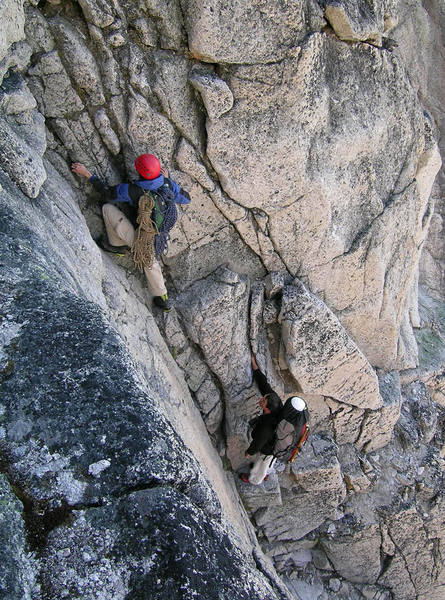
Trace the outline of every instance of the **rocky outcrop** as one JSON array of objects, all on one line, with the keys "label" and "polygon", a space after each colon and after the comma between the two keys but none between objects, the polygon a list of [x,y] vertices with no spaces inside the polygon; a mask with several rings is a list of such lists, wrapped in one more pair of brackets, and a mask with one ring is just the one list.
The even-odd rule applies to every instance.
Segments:
[{"label": "rocky outcrop", "polygon": [[[3,472],[25,506],[25,524],[20,520],[19,503],[3,477],[5,508],[2,503],[2,519],[8,519],[15,536],[4,559],[8,569],[3,583],[14,597],[29,597],[38,573],[41,589],[33,591],[33,597],[56,598],[87,594],[98,599],[104,593],[113,598],[151,594],[167,598],[204,593],[211,577],[215,598],[222,593],[261,598],[286,598],[272,570],[266,577],[245,552],[249,531],[239,528],[237,534],[201,467],[184,441],[185,424],[175,430],[164,413],[168,397],[186,405],[184,382],[182,396],[168,390],[182,384],[146,362],[147,377],[128,352],[133,342],[110,315],[117,309],[119,284],[104,268],[98,251],[85,236],[88,232],[74,201],[55,172],[47,165],[50,183],[59,185],[57,197],[49,184],[41,190],[38,205],[32,206],[4,176],[0,177],[5,201],[2,205],[4,260],[1,291],[5,317],[1,326],[3,349],[1,366],[2,392],[0,439]],[[229,483],[220,467],[222,501],[235,514]],[[153,351],[160,340],[147,327],[145,345]],[[188,559],[175,571],[170,570],[171,561],[183,560],[185,548]],[[114,305],[108,308],[106,287],[112,284]],[[52,236],[49,225],[58,213],[59,230]],[[76,218],[79,226],[74,239],[64,238],[64,228],[72,234]],[[34,558],[24,553],[29,543],[34,551]],[[148,528],[141,546],[141,528]],[[154,529],[153,522],[163,523],[162,529]],[[84,252],[74,254],[85,243]],[[187,408],[179,408],[185,419]],[[200,431],[198,421],[193,435]],[[217,571],[221,579],[215,583]]]},{"label": "rocky outcrop", "polygon": [[[433,141],[424,134],[424,116],[402,66],[391,53],[368,45],[349,46],[320,31],[329,15],[341,13],[356,31],[356,40],[369,40],[388,29],[396,12],[392,3],[357,6],[353,3],[326,3],[325,13],[312,1],[287,8],[288,18],[274,2],[268,8],[216,5],[208,8],[194,2],[183,5],[184,20],[166,22],[158,8],[148,7],[138,14],[112,5],[81,2],[81,11],[70,4],[56,9],[47,3],[43,12],[27,5],[25,26],[34,58],[28,77],[40,109],[60,144],[54,148],[58,154],[68,151],[71,157],[86,162],[112,181],[117,177],[113,155],[121,155],[127,168],[131,166],[131,156],[149,147],[168,164],[175,158],[198,185],[189,186],[200,210],[192,211],[193,231],[178,230],[168,261],[174,281],[181,289],[220,265],[216,257],[230,262],[232,267],[259,274],[255,253],[268,270],[286,269],[303,280],[332,309],[372,364],[383,368],[416,366],[417,354],[412,331],[410,291],[416,280],[417,258],[430,221],[429,189],[439,166]],[[205,64],[198,65],[185,57],[185,29],[191,55],[212,62],[223,61],[227,66],[219,73]],[[184,160],[184,147],[189,142],[192,159]],[[322,207],[316,219],[312,213],[313,201]],[[203,262],[212,267],[205,274],[196,267]],[[223,25],[227,18],[237,24],[235,29]],[[426,182],[420,186],[420,169]],[[201,95],[202,107],[192,87]],[[201,107],[206,117],[205,130]]]},{"label": "rocky outcrop", "polygon": [[[442,91],[429,74],[443,68],[425,40],[439,40],[443,16],[434,0],[423,6],[408,0],[203,3],[189,0],[168,4],[97,0],[7,2],[0,7],[0,198],[2,251],[0,341],[0,520],[4,523],[1,586],[11,598],[122,597],[184,598],[198,597],[285,598],[439,600],[445,590],[442,479],[444,466],[442,253],[440,188],[432,186],[441,161],[435,140],[442,126]],[[81,161],[111,184],[132,177],[135,154],[153,151],[194,200],[182,208],[163,267],[175,308],[165,316],[150,308],[150,298],[129,257],[105,256],[91,240],[104,229],[92,189],[72,176],[70,161]],[[258,413],[258,391],[251,378],[250,351],[280,396],[302,395],[310,408],[311,437],[292,465],[279,464],[267,482],[255,488],[237,480],[235,471],[248,469],[243,453],[250,442],[249,420]]]},{"label": "rocky outcrop", "polygon": [[[444,153],[444,138],[443,133],[445,126],[443,106],[443,80],[444,66],[442,57],[435,49],[442,47],[442,33],[445,22],[441,3],[435,0],[420,5],[410,0],[398,2],[398,16],[390,35],[398,43],[395,52],[407,66],[413,85],[418,92],[426,109],[431,116],[438,135],[438,143],[442,157]],[[438,300],[442,299],[445,287],[443,219],[444,211],[443,197],[444,193],[444,172],[443,167],[438,173],[435,190],[432,195],[435,206],[427,239],[422,254],[420,268],[420,282],[428,288],[428,294]]]},{"label": "rocky outcrop", "polygon": [[346,333],[337,319],[325,305],[308,291],[302,284],[296,282],[293,287],[287,286],[283,291],[281,312],[279,318],[283,334],[283,343],[286,362],[289,366],[289,370],[305,391],[330,397],[361,408],[378,409],[382,403],[378,390],[378,384],[375,372]]},{"label": "rocky outcrop", "polygon": [[[357,455],[351,446],[339,447],[338,456],[348,493],[340,508],[340,512],[326,519],[320,527],[294,544],[286,542],[265,547],[286,572],[293,574],[290,586],[304,597],[310,597],[309,581],[315,589],[324,589],[327,598],[331,592],[341,598],[391,598],[440,598],[443,593],[444,565],[439,557],[443,546],[443,502],[441,486],[436,476],[444,467],[440,453],[443,437],[434,424],[437,414],[435,405],[427,395],[423,386],[413,385],[404,389],[404,408],[393,439],[384,449],[368,454],[366,458]],[[441,409],[440,418],[444,416]]]}]

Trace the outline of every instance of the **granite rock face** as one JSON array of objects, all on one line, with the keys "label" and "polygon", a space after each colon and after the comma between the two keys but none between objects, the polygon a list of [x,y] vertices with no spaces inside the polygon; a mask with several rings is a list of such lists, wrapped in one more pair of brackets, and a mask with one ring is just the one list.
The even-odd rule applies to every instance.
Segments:
[{"label": "granite rock face", "polygon": [[[2,388],[0,442],[2,469],[26,506],[26,528],[21,520],[19,503],[3,477],[5,502],[13,511],[7,520],[15,535],[4,560],[7,567],[4,584],[13,597],[31,597],[44,598],[77,597],[87,594],[93,597],[125,597],[129,592],[136,597],[194,597],[218,571],[221,579],[214,592],[230,594],[235,585],[242,596],[273,599],[287,597],[279,591],[280,585],[258,570],[253,559],[243,554],[245,545],[223,515],[222,506],[197,460],[165,415],[164,398],[168,394],[167,381],[150,369],[150,376],[146,378],[128,351],[132,341],[115,324],[101,289],[94,289],[94,276],[104,277],[106,271],[78,273],[79,262],[91,260],[90,252],[101,258],[94,246],[75,258],[76,244],[88,230],[82,223],[75,239],[56,244],[64,232],[61,226],[52,244],[45,244],[47,227],[60,208],[48,202],[53,190],[44,188],[39,195],[39,205],[32,207],[3,174],[1,181],[3,191],[1,240],[4,258],[2,274],[1,375]],[[195,549],[201,560],[198,576],[198,560],[187,561],[167,583],[168,564],[184,553],[179,533],[186,534],[189,558]],[[68,194],[64,205],[72,223],[82,217]],[[143,547],[134,511],[140,499],[140,517],[148,531]],[[164,548],[159,542],[158,520],[163,520]],[[35,553],[35,558],[25,553],[29,543]],[[61,181],[49,166],[52,181]],[[227,480],[225,494],[229,497],[230,484]],[[161,517],[162,505],[168,517]],[[170,545],[176,539],[177,551]],[[60,223],[67,223],[60,212]],[[40,590],[35,582],[38,575]]]},{"label": "granite rock face", "polygon": [[[159,6],[145,5],[139,11],[124,4],[85,2],[64,5],[26,6],[25,29],[33,56],[28,78],[39,107],[58,143],[54,152],[84,162],[114,183],[125,165],[130,175],[133,155],[149,148],[171,167],[177,161],[190,177],[200,176],[191,191],[206,218],[193,216],[193,232],[179,229],[168,260],[172,276],[181,289],[225,262],[258,275],[261,262],[269,270],[285,269],[298,276],[329,305],[372,364],[386,369],[416,366],[417,355],[411,310],[420,247],[425,239],[432,212],[428,195],[440,162],[434,141],[424,131],[425,117],[401,62],[391,52],[366,44],[349,45],[322,31],[328,21],[341,39],[345,38],[336,22],[346,23],[352,34],[346,40],[375,41],[395,24],[396,2],[315,2],[310,0],[293,3],[213,3],[207,6],[195,1],[171,5],[171,19],[166,19]],[[191,144],[192,162],[178,158],[186,143]],[[205,273],[196,266],[204,261],[210,268]],[[208,63],[224,63],[219,73]],[[173,173],[187,185],[185,174]],[[314,202],[320,209],[316,216],[312,209]]]},{"label": "granite rock face", "polygon": [[380,408],[382,403],[378,390],[378,382],[375,372],[353,342],[349,338],[338,320],[320,300],[314,296],[299,282],[295,282],[293,286],[287,286],[283,290],[281,311],[279,317],[281,325],[286,362],[292,375],[297,379],[305,392],[324,395],[361,408],[375,409]]},{"label": "granite rock face", "polygon": [[[390,35],[398,44],[394,51],[408,68],[413,85],[418,92],[426,109],[431,116],[435,130],[439,133],[438,140],[440,152],[443,157],[445,145],[443,133],[445,126],[443,106],[443,79],[445,66],[442,57],[435,50],[443,46],[442,34],[445,23],[445,15],[440,1],[434,0],[423,5],[409,0],[398,1],[396,21]],[[428,294],[438,300],[443,299],[445,287],[445,274],[444,263],[445,249],[443,229],[445,207],[443,202],[445,181],[443,166],[438,174],[432,196],[434,207],[429,232],[421,258],[420,269],[420,282],[428,288]]]},{"label": "granite rock face", "polygon": [[[3,525],[1,589],[12,598],[226,598],[356,600],[442,600],[444,589],[444,431],[443,171],[433,186],[441,161],[443,114],[443,10],[436,0],[421,4],[413,0],[236,2],[184,0],[169,3],[96,0],[4,1],[0,8],[0,243],[2,247],[0,337],[0,519]],[[150,308],[150,297],[129,256],[109,257],[91,240],[104,230],[95,193],[69,170],[71,161],[80,161],[110,184],[135,177],[133,158],[144,151],[156,153],[173,178],[191,193],[192,203],[181,208],[162,267],[175,308],[167,315]],[[309,405],[311,436],[292,465],[278,464],[268,480],[256,488],[240,482],[236,470],[248,471],[244,453],[250,442],[249,420],[259,413],[259,389],[252,383],[250,352],[282,398],[298,393]]]},{"label": "granite rock face", "polygon": [[81,597],[102,598],[104,583],[109,597],[125,599],[130,593],[133,598],[157,598],[162,599],[203,597],[216,600],[222,597],[255,598],[277,598],[267,581],[259,582],[245,566],[245,558],[232,544],[227,533],[199,511],[187,496],[171,488],[158,487],[132,493],[106,506],[74,512],[71,526],[60,526],[53,530],[48,539],[49,550],[43,553],[42,585],[52,597]]},{"label": "granite rock face", "polygon": [[39,567],[33,556],[27,551],[26,528],[23,518],[23,505],[18,499],[11,488],[5,476],[1,474],[0,479],[0,549],[0,555],[2,567],[2,572],[0,576],[0,589],[3,597],[13,600],[30,600],[38,589],[37,582],[37,575],[39,571]]}]

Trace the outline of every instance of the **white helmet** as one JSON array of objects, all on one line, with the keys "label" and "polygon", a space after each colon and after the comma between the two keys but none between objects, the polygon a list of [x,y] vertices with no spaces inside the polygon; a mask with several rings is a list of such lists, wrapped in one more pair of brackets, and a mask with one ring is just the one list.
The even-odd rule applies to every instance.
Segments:
[{"label": "white helmet", "polygon": [[297,396],[293,396],[295,397],[291,397],[291,403],[293,408],[298,411],[303,411],[306,409],[306,405],[305,401],[301,398]]}]

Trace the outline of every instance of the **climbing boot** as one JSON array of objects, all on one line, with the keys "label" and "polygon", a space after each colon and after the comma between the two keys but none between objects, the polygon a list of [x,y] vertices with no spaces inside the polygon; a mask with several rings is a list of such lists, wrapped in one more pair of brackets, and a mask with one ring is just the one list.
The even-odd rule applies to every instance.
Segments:
[{"label": "climbing boot", "polygon": [[107,236],[101,236],[95,240],[98,246],[105,251],[116,254],[120,256],[124,256],[128,249],[128,245],[117,246],[111,245],[106,237]]},{"label": "climbing boot", "polygon": [[154,304],[165,312],[169,312],[172,308],[172,305],[168,298],[168,294],[166,294],[162,296],[154,296],[153,300]]},{"label": "climbing boot", "polygon": [[248,475],[244,473],[241,473],[239,476],[240,479],[245,483],[250,483]]}]

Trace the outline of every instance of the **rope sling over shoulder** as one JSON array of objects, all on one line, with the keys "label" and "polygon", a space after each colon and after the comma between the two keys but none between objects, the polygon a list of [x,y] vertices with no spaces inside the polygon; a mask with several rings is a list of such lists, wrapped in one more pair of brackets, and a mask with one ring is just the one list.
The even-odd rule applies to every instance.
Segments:
[{"label": "rope sling over shoulder", "polygon": [[138,226],[135,236],[135,239],[131,249],[136,266],[142,271],[145,268],[151,268],[155,257],[165,253],[167,250],[168,241],[170,237],[169,232],[176,223],[178,215],[175,203],[175,196],[167,182],[155,191],[148,191],[139,198],[137,222]]},{"label": "rope sling over shoulder", "polygon": [[150,268],[152,267],[155,255],[154,238],[158,232],[156,227],[152,220],[151,216],[155,205],[155,201],[153,195],[148,192],[141,196],[139,203],[137,220],[138,226],[133,244],[131,250],[134,261],[139,270],[143,271],[145,267]]}]

